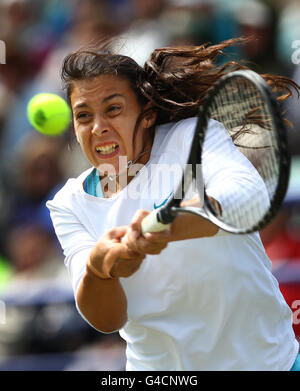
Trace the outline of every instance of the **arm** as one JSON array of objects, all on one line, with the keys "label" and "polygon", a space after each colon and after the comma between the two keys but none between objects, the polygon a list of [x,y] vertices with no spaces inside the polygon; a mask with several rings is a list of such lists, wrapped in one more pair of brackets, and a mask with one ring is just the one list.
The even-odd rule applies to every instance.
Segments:
[{"label": "arm", "polygon": [[[175,220],[171,224],[169,229],[161,232],[153,233],[146,233],[143,237],[141,233],[141,221],[151,212],[143,210],[139,210],[135,215],[130,226],[130,229],[121,243],[126,243],[131,250],[145,254],[158,254],[166,247],[169,242],[190,239],[215,236],[218,233],[219,227],[207,220],[199,216],[187,215],[189,214],[177,216]],[[182,202],[182,206],[189,206],[200,207],[200,202],[198,196],[190,200]],[[210,197],[212,202],[217,202],[212,198]],[[220,208],[219,203],[218,206]]]},{"label": "arm", "polygon": [[127,320],[127,303],[125,294],[120,283],[119,277],[126,277],[134,273],[139,267],[144,257],[142,254],[136,254],[120,243],[120,237],[127,231],[127,227],[121,227],[108,231],[96,241],[69,208],[64,206],[64,193],[61,198],[47,203],[56,233],[64,253],[66,266],[71,280],[77,307],[80,313],[88,323],[98,330],[105,332],[112,332],[122,327]]},{"label": "arm", "polygon": [[101,279],[87,269],[82,279],[77,292],[76,299],[78,308],[82,314],[91,325],[98,330],[109,333],[119,329],[127,322],[127,302],[125,294],[120,283],[119,278],[109,279]]},{"label": "arm", "polygon": [[137,271],[145,255],[135,253],[128,249],[125,245],[120,243],[120,239],[126,232],[126,227],[119,227],[109,231],[100,238],[92,250],[87,261],[86,269],[77,291],[76,300],[78,308],[87,321],[95,328],[104,332],[113,332],[123,327],[127,320],[127,303],[126,296],[120,283],[119,277],[128,277]]},{"label": "arm", "polygon": [[[127,302],[126,297],[118,277],[109,278],[109,274],[122,276],[126,277],[134,273],[138,268],[144,256],[140,254],[159,254],[169,241],[175,241],[207,236],[212,236],[218,232],[218,227],[201,217],[189,215],[183,215],[177,217],[171,226],[170,231],[165,231],[161,233],[152,234],[148,234],[147,238],[139,237],[135,243],[135,238],[131,241],[131,245],[136,251],[140,251],[139,255],[133,252],[128,255],[128,250],[124,245],[125,251],[121,244],[112,248],[106,252],[105,248],[105,244],[102,237],[93,249],[88,260],[86,270],[78,289],[76,299],[79,310],[93,327],[104,332],[112,332],[121,328],[127,322]],[[149,212],[143,211],[139,211],[136,215],[131,226],[133,230],[131,233],[134,237],[139,235],[138,231],[141,221]],[[197,206],[199,201],[195,199],[190,201],[186,201],[184,205]],[[118,256],[129,259],[122,264],[122,260]],[[108,232],[111,233],[117,229]]]},{"label": "arm", "polygon": [[[219,227],[207,220],[199,216],[185,214],[187,215],[183,215],[177,216],[171,225],[170,230],[170,237],[169,241],[176,241],[190,239],[215,236],[218,233]],[[181,202],[182,207],[187,206],[200,207],[200,203],[199,198],[194,198],[191,200]],[[213,199],[210,200],[215,202]]]}]

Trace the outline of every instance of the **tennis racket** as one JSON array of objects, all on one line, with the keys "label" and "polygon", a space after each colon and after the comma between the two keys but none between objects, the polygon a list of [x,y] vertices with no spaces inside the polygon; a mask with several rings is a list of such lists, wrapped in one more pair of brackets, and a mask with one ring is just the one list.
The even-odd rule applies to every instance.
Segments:
[{"label": "tennis racket", "polygon": [[[241,70],[232,72],[222,77],[214,86],[199,109],[197,124],[195,128],[193,140],[187,164],[192,166],[192,170],[184,171],[180,185],[173,195],[164,206],[151,212],[141,223],[142,233],[163,231],[178,215],[187,213],[197,215],[209,220],[225,231],[236,234],[250,233],[264,228],[277,213],[280,208],[288,187],[290,167],[290,157],[288,151],[287,134],[279,105],[266,81],[255,72],[248,70]],[[248,166],[252,179],[256,176],[257,186],[252,194],[241,186],[236,189],[230,183],[226,183],[226,176],[223,175],[222,184],[227,201],[223,203],[216,202],[207,194],[205,185],[197,178],[197,166],[201,165],[203,154],[209,142],[208,124],[212,118],[223,125],[234,145],[233,148],[239,150],[234,160],[237,167],[241,164]],[[180,207],[181,202],[185,195],[184,189],[188,189],[191,184],[195,181],[202,203],[201,208],[195,207]],[[214,145],[215,156],[220,156],[219,164],[222,168],[222,156],[224,156],[224,143],[216,141]]]}]

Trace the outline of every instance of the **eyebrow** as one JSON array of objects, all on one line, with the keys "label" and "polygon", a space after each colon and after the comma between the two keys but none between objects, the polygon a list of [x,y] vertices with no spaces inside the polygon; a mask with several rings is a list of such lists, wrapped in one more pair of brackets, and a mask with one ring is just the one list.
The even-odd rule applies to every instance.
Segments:
[{"label": "eyebrow", "polygon": [[123,97],[123,95],[119,93],[114,93],[116,94],[113,94],[105,98],[104,98],[102,102],[104,103],[111,99],[112,99],[119,96],[119,97]]},{"label": "eyebrow", "polygon": [[[121,94],[117,93],[110,95],[106,97],[102,100],[102,103],[105,103],[110,100],[116,97],[125,97]],[[74,106],[74,110],[77,109],[85,107],[89,107],[88,106],[87,104],[83,102],[84,103],[80,103]]]}]

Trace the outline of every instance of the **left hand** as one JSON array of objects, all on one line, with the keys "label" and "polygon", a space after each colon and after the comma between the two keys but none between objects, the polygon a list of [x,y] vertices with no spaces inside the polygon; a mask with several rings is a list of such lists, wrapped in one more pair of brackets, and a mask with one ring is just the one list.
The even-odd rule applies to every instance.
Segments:
[{"label": "left hand", "polygon": [[122,237],[124,237],[128,231],[128,227],[125,226],[113,228],[104,233],[98,240],[91,252],[87,262],[87,268],[95,275],[102,279],[107,279],[117,277],[128,277],[137,271],[146,255],[144,254],[132,251],[126,244],[121,242]]},{"label": "left hand", "polygon": [[170,234],[168,229],[164,231],[155,233],[145,233],[143,237],[141,231],[141,222],[150,212],[143,210],[137,211],[132,220],[129,230],[123,238],[122,243],[126,244],[132,251],[137,252],[143,254],[149,254],[153,255],[158,254],[166,247],[170,239]]}]

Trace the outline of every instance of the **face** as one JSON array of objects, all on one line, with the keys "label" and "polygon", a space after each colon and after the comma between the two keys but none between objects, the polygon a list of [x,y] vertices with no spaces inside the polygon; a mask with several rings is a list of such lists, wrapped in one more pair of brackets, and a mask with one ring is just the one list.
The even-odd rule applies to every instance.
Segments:
[{"label": "face", "polygon": [[147,128],[152,126],[154,122],[154,118],[145,118],[141,123],[138,130],[133,144],[133,139],[136,122],[143,109],[139,103],[135,94],[130,86],[128,81],[111,75],[103,75],[96,78],[77,81],[73,85],[73,90],[70,97],[73,112],[74,126],[77,139],[80,144],[83,151],[90,163],[101,171],[101,165],[106,164],[113,165],[116,173],[119,173],[119,156],[126,156],[128,160],[133,160],[142,151],[147,135]]}]

